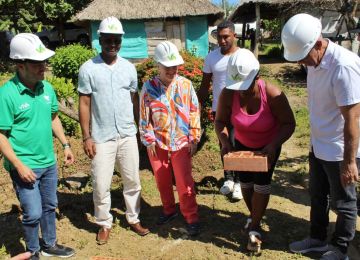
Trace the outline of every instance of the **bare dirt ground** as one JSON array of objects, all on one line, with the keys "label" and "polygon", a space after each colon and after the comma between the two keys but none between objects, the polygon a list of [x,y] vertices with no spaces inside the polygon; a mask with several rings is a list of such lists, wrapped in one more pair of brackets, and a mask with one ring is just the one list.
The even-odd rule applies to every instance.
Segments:
[{"label": "bare dirt ground", "polygon": [[[165,226],[157,226],[155,222],[161,210],[160,198],[145,153],[141,152],[142,209],[141,216],[142,223],[151,229],[151,234],[141,238],[129,229],[124,214],[125,209],[120,178],[115,173],[112,188],[112,210],[115,220],[109,243],[100,247],[95,241],[97,227],[93,221],[93,210],[91,181],[87,180],[81,189],[69,189],[65,183],[67,177],[80,173],[89,174],[90,162],[83,153],[80,140],[75,138],[70,140],[77,159],[76,164],[68,168],[59,167],[59,187],[58,191],[59,207],[57,218],[57,226],[58,242],[76,248],[76,256],[72,259],[90,259],[94,256],[112,257],[120,259],[274,259],[310,259],[319,257],[319,255],[301,255],[293,254],[288,251],[288,243],[308,236],[310,207],[307,186],[307,148],[303,145],[299,146],[299,139],[295,136],[285,144],[273,178],[272,195],[262,226],[264,239],[261,256],[250,255],[246,250],[247,237],[240,232],[246,221],[248,214],[244,201],[234,202],[219,194],[218,190],[222,183],[222,174],[220,158],[214,134],[207,133],[209,140],[195,156],[193,162],[194,177],[196,181],[198,202],[203,232],[198,237],[189,238],[184,230],[184,222],[182,216]],[[21,215],[19,205],[8,174],[0,166],[0,248],[0,259],[6,259],[24,250],[21,226]],[[289,71],[297,72],[297,65],[273,63],[265,66],[275,80],[285,81]],[[349,252],[351,259],[360,259],[360,218],[358,218],[356,237],[352,244]],[[306,97],[293,96],[288,97],[293,108],[306,104]],[[304,78],[294,79],[289,76],[289,85],[303,85]],[[331,229],[333,229],[335,214],[331,213]],[[61,149],[55,144],[61,158]]]}]

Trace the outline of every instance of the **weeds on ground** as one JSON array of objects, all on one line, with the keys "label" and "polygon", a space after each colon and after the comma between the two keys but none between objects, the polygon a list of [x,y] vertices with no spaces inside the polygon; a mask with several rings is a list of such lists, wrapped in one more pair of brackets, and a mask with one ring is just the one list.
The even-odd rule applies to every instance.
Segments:
[{"label": "weeds on ground", "polygon": [[210,125],[206,128],[206,134],[209,140],[205,143],[204,148],[207,150],[214,152],[220,152],[219,144],[218,141],[217,136],[213,125],[214,124]]},{"label": "weeds on ground", "polygon": [[308,109],[306,107],[302,107],[300,108],[299,108],[294,111],[296,122],[296,128],[294,136],[297,138],[297,143],[300,147],[304,148],[309,145],[310,133],[310,126]]},{"label": "weeds on ground", "polygon": [[[112,231],[114,234],[118,234],[120,233],[122,228],[121,228],[120,224],[120,220],[119,219],[115,217],[114,222],[112,229]],[[130,229],[130,227],[127,228]]]},{"label": "weeds on ground", "polygon": [[278,80],[277,79],[276,83],[287,96],[294,96],[302,98],[306,98],[307,96],[307,92],[306,88],[293,86],[284,85],[280,83],[282,81]]},{"label": "weeds on ground", "polygon": [[2,245],[0,249],[0,258],[3,259],[8,255],[7,252],[5,245]]},{"label": "weeds on ground", "polygon": [[89,242],[87,239],[82,239],[78,241],[79,245],[78,247],[80,250],[84,249]]},{"label": "weeds on ground", "polygon": [[143,178],[141,182],[142,191],[143,197],[146,193],[146,197],[151,200],[159,198],[159,194],[158,190],[156,186],[156,183],[154,178]]}]

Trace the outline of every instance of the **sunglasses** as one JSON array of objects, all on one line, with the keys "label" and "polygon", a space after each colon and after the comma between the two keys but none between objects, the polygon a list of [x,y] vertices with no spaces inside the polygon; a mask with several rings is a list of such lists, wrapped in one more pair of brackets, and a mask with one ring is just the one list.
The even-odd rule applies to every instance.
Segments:
[{"label": "sunglasses", "polygon": [[121,39],[114,39],[110,38],[107,38],[103,39],[103,42],[108,45],[114,45],[112,44],[116,45],[119,45],[121,43]]},{"label": "sunglasses", "polygon": [[45,60],[41,61],[33,60],[26,59],[24,62],[24,63],[35,64],[45,64],[49,61]]}]

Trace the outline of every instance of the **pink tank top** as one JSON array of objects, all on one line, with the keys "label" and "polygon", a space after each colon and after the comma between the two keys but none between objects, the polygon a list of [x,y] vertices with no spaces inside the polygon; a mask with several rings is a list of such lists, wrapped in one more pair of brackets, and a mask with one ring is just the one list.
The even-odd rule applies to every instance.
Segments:
[{"label": "pink tank top", "polygon": [[235,134],[235,138],[241,143],[246,146],[250,148],[259,148],[269,144],[276,134],[279,128],[279,124],[278,122],[272,113],[268,104],[265,86],[265,82],[262,80],[258,80],[258,84],[260,93],[261,101],[259,110],[254,114],[250,115],[240,107],[239,91],[235,91],[233,95],[231,122],[234,128]]}]

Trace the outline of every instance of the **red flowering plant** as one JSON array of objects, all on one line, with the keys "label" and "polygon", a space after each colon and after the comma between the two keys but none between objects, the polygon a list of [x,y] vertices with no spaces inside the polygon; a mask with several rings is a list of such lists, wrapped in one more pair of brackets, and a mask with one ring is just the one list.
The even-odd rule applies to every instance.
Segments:
[{"label": "red flowering plant", "polygon": [[[189,79],[192,83],[196,92],[199,90],[201,84],[202,78],[203,59],[196,56],[190,52],[186,51],[181,51],[180,53],[185,63],[178,67],[178,74]],[[156,75],[158,75],[158,71],[156,63],[152,58],[144,60],[141,64],[136,65],[138,76],[138,80],[140,88],[142,87],[142,84]],[[202,128],[206,128],[213,120],[211,113],[211,106],[212,96],[209,97],[202,108],[201,119]]]}]

